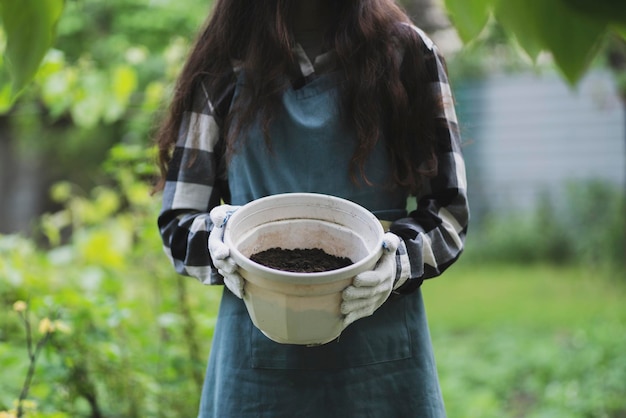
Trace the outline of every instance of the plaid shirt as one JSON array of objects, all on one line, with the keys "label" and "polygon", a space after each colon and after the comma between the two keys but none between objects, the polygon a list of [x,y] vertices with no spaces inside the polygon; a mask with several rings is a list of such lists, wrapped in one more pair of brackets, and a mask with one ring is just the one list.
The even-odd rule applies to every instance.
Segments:
[{"label": "plaid shirt", "polygon": [[[237,68],[234,64],[232,74],[225,77],[221,92],[212,92],[203,87],[197,91],[189,109],[185,112],[167,176],[163,196],[163,204],[158,223],[165,250],[178,273],[195,277],[205,284],[223,284],[222,278],[213,267],[207,244],[212,225],[208,213],[214,207],[230,200],[227,181],[219,174],[225,172],[222,162],[223,137],[221,128],[232,98],[235,87]],[[469,217],[465,169],[455,111],[444,62],[435,45],[421,30],[414,28],[423,39],[424,51],[434,93],[444,102],[437,126],[437,148],[438,172],[436,176],[426,180],[417,199],[417,208],[406,217],[392,223],[389,230],[403,239],[396,253],[397,267],[396,288],[403,293],[414,290],[426,279],[440,274],[457,259],[462,251]],[[302,76],[309,79],[330,70],[332,66],[332,53],[323,54],[311,64],[303,49],[298,45],[295,51],[299,59]]]}]

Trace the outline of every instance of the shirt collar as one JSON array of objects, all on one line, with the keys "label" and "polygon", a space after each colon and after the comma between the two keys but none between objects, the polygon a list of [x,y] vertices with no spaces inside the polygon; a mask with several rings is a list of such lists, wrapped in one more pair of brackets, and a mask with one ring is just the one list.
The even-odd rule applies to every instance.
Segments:
[{"label": "shirt collar", "polygon": [[334,51],[330,50],[320,54],[315,57],[313,62],[311,62],[301,45],[297,42],[292,50],[297,59],[300,71],[303,77],[308,77],[312,75],[321,75],[330,72],[336,68],[336,55]]}]

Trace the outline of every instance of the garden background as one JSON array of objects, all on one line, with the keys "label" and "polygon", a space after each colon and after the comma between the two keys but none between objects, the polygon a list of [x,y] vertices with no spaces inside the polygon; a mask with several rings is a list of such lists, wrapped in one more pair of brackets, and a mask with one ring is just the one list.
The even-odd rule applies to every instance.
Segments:
[{"label": "garden background", "polygon": [[[191,279],[177,276],[162,251],[155,220],[159,210],[159,196],[150,194],[155,168],[151,136],[194,35],[210,8],[210,2],[199,0],[67,0],[60,9],[46,10],[52,32],[32,75],[18,72],[16,56],[29,56],[10,42],[16,23],[6,19],[17,3],[13,0],[1,0],[3,25],[0,46],[6,52],[0,64],[0,389],[0,417],[195,417],[221,289],[205,287]],[[559,185],[559,200],[539,191],[530,208],[493,211],[478,209],[470,228],[465,255],[443,276],[425,283],[423,287],[448,415],[452,418],[555,417],[626,418],[626,210],[624,193],[625,167],[613,179],[588,177]],[[448,59],[453,87],[460,89],[495,75],[555,75],[566,81],[574,96],[584,75],[597,70],[607,75],[615,97],[626,99],[624,28],[624,12],[609,1],[594,1],[596,18],[583,18],[584,4],[576,0],[508,1],[505,6],[495,0],[469,2],[449,0],[445,9],[430,1],[405,2],[409,10],[427,10],[414,18],[441,46]],[[550,14],[570,6],[570,38],[557,39],[565,26]],[[622,156],[626,155],[626,123],[621,102],[622,124],[614,127],[622,136]],[[482,137],[468,129],[467,156]],[[468,113],[459,108],[461,127],[473,125]],[[540,24],[523,25],[524,20],[555,26],[554,33],[540,29]],[[569,50],[567,41],[575,41],[583,56]],[[571,34],[577,23],[586,28],[582,36]],[[521,36],[519,30],[533,26],[535,35]]]}]

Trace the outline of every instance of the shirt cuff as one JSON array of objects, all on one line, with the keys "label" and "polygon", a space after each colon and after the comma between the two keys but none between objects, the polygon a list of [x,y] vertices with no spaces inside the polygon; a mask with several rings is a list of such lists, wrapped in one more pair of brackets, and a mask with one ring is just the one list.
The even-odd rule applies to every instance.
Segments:
[{"label": "shirt cuff", "polygon": [[411,270],[410,262],[406,246],[403,240],[400,240],[400,243],[396,252],[396,275],[393,287],[393,291],[404,285],[410,276]]}]

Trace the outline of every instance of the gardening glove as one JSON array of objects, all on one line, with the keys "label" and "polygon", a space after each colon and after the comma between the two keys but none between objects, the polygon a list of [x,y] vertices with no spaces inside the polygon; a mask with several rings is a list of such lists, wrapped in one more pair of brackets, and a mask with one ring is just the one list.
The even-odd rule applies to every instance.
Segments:
[{"label": "gardening glove", "polygon": [[230,256],[230,251],[227,245],[223,241],[224,231],[226,224],[230,217],[240,206],[221,205],[212,209],[209,215],[213,225],[208,240],[208,246],[212,261],[219,274],[223,276],[225,286],[236,296],[241,299],[244,293],[244,280],[237,271],[238,266]]},{"label": "gardening glove", "polygon": [[396,235],[392,233],[385,233],[383,240],[383,254],[374,269],[361,273],[354,278],[353,283],[344,290],[342,294],[343,300],[341,307],[341,312],[345,315],[343,323],[344,328],[359,319],[373,314],[387,299],[390,295],[393,289],[401,285],[396,279],[397,265],[396,252],[401,242],[400,238]]}]

